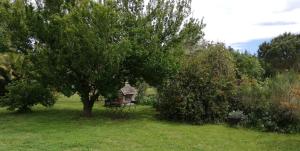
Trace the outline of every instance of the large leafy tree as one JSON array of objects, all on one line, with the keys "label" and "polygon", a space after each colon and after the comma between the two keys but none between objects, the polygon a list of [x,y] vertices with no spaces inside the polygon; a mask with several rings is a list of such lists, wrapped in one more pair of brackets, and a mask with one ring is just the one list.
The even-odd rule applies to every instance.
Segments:
[{"label": "large leafy tree", "polygon": [[79,94],[83,103],[83,114],[90,117],[94,103],[100,95],[110,98],[114,98],[123,81],[128,80],[133,82],[141,79],[158,87],[162,80],[176,72],[178,68],[178,62],[182,53],[183,47],[195,45],[199,39],[203,37],[202,29],[204,25],[199,21],[189,17],[191,0],[150,0],[146,6],[144,0],[112,0],[96,1],[85,0],[81,1],[73,0],[61,0],[57,1],[47,0],[42,1],[38,0],[32,5],[26,1],[17,0],[14,5],[24,6],[23,9],[13,10],[16,12],[25,11],[19,15],[22,24],[18,23],[22,28],[14,26],[11,29],[16,35],[19,31],[23,36],[15,41],[16,48],[19,52],[23,52],[28,60],[29,72],[34,77],[43,83],[51,85],[61,92],[66,95]]},{"label": "large leafy tree", "polygon": [[300,59],[299,61],[300,55],[300,35],[298,34],[285,33],[271,40],[271,42],[265,42],[259,46],[258,55],[258,57],[264,61],[266,69],[268,73],[266,74],[271,74],[275,72],[281,72],[287,70],[291,70],[300,71]]}]

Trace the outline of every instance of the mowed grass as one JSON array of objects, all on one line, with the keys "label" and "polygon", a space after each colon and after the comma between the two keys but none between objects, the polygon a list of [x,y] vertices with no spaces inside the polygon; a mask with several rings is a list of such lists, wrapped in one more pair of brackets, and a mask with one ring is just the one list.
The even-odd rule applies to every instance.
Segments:
[{"label": "mowed grass", "polygon": [[63,150],[70,151],[158,151],[300,151],[300,134],[289,135],[272,133],[266,133],[253,130],[238,128],[231,128],[225,125],[209,125],[199,126],[163,121],[159,120],[155,118],[155,112],[151,107],[145,106],[138,106],[135,110],[129,111],[121,117],[119,114],[113,114],[110,110],[104,109],[100,103],[96,104],[94,108],[94,116],[89,119],[80,117],[82,106],[77,96],[69,98],[60,98],[53,108],[47,109],[39,106],[34,108],[34,112],[27,114],[17,114],[8,112],[4,109],[0,109],[0,150],[7,151],[59,151]]}]

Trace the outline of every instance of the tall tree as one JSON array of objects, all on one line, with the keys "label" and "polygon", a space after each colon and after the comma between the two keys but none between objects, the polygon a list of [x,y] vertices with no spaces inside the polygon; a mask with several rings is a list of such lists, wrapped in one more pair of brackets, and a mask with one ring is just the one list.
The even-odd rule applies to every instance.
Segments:
[{"label": "tall tree", "polygon": [[[157,86],[165,78],[176,72],[182,49],[185,45],[193,45],[204,36],[202,30],[204,26],[201,22],[189,17],[191,0],[152,0],[145,6],[144,0],[106,0],[97,2],[88,0],[62,0],[54,2],[50,0],[44,1],[39,1],[33,6],[25,1],[25,12],[26,26],[28,30],[26,39],[31,41],[25,52],[29,61],[30,71],[39,80],[54,87],[59,91],[66,95],[79,94],[83,105],[83,115],[87,116],[91,116],[92,110],[94,103],[100,95],[110,98],[116,97],[117,91],[125,80],[135,81],[138,79],[144,79],[149,83]],[[23,42],[27,40],[19,40]]]},{"label": "tall tree", "polygon": [[275,72],[280,72],[288,70],[294,70],[298,72],[300,71],[300,34],[297,34],[285,33],[271,40],[271,42],[265,42],[259,46],[258,55],[259,58],[263,60],[265,64],[266,70],[269,74],[271,74]]}]

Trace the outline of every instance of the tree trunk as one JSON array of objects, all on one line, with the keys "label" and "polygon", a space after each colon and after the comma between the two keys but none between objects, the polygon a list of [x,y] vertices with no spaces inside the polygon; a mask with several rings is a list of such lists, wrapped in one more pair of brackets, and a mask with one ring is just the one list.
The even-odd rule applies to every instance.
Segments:
[{"label": "tree trunk", "polygon": [[92,115],[92,110],[95,100],[84,100],[83,105],[83,116],[86,117],[91,117]]},{"label": "tree trunk", "polygon": [[81,93],[81,100],[83,104],[83,109],[82,116],[87,117],[91,117],[92,115],[92,110],[95,102],[98,98],[99,97],[99,93],[95,91],[90,92],[89,91]]}]

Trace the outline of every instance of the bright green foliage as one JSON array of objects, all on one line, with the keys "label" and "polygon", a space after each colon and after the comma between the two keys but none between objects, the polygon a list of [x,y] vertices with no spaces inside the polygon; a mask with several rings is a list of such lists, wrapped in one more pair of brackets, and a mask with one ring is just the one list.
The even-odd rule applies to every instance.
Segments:
[{"label": "bright green foliage", "polygon": [[264,42],[264,43],[260,45],[258,52],[258,57],[264,61],[266,70],[267,70],[267,74],[273,74],[276,72],[280,72],[288,70],[300,71],[300,59],[299,61],[300,55],[300,35],[298,34],[285,33],[271,40],[271,42]]},{"label": "bright green foliage", "polygon": [[237,73],[237,75],[239,79],[243,76],[247,76],[251,78],[258,79],[260,80],[264,74],[264,70],[260,62],[256,56],[253,56],[249,54],[245,53],[233,52],[234,57],[236,61]]},{"label": "bright green foliage", "polygon": [[213,45],[194,56],[187,57],[182,69],[180,71],[175,77],[167,81],[163,87],[159,89],[160,97],[159,102],[157,107],[161,115],[166,118],[170,119],[188,121],[200,124],[210,122],[220,122],[225,120],[229,111],[229,104],[231,98],[234,94],[235,70],[235,66],[233,58],[230,52],[225,49],[223,45]]},{"label": "bright green foliage", "polygon": [[37,104],[41,104],[44,106],[48,107],[53,105],[55,100],[55,99],[50,90],[46,88],[42,85],[35,81],[21,80],[16,80],[18,81],[14,81],[7,86],[6,88],[8,92],[3,96],[0,97],[0,106],[3,107],[7,107],[8,110],[17,110],[20,112],[25,112],[29,111],[31,107]]}]

